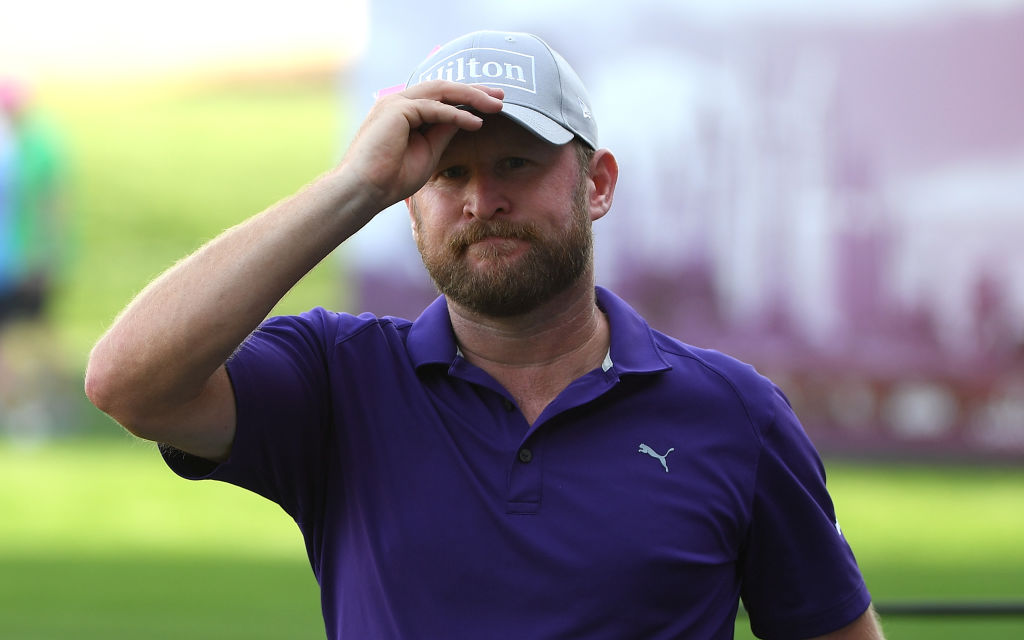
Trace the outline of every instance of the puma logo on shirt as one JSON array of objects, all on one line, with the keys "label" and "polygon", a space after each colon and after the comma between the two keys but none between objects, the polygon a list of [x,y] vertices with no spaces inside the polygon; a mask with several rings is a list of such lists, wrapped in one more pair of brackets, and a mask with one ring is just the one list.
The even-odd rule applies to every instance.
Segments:
[{"label": "puma logo on shirt", "polygon": [[639,447],[639,453],[645,453],[659,460],[664,468],[665,472],[669,471],[666,459],[669,454],[674,451],[674,447],[668,449],[664,455],[660,455],[655,451],[645,444],[641,443]]}]

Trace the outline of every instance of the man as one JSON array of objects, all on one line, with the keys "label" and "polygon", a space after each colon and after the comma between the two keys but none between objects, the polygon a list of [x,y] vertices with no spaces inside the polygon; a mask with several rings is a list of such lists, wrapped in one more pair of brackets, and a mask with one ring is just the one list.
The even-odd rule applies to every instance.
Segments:
[{"label": "man", "polygon": [[[613,154],[597,146],[597,130],[582,83],[566,62],[539,39],[526,34],[481,32],[453,40],[420,65],[403,91],[378,100],[339,166],[300,193],[231,229],[157,279],[127,308],[92,352],[86,382],[89,398],[133,433],[159,442],[168,464],[186,478],[217,478],[251,489],[279,503],[300,525],[320,588],[330,638],[731,638],[740,597],[762,637],[880,638],[867,591],[836,522],[819,461],[779,391],[744,364],[655,333],[626,303],[594,284],[590,226],[611,207],[618,170]],[[314,310],[300,316],[260,321],[299,278],[382,209],[405,199],[423,261],[442,294],[415,322]]]}]

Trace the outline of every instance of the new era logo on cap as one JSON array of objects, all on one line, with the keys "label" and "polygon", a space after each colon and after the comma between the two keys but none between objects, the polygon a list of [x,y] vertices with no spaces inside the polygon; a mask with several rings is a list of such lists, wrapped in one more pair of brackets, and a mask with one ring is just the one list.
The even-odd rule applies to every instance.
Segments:
[{"label": "new era logo on cap", "polygon": [[455,52],[435,62],[419,74],[417,83],[433,80],[443,80],[518,89],[536,94],[536,72],[534,56],[517,52],[493,48],[471,48]]}]

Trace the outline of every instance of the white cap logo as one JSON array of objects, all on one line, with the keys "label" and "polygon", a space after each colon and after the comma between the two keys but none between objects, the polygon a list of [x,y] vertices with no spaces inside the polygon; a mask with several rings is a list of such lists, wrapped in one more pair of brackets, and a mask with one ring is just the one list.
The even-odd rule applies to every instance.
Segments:
[{"label": "white cap logo", "polygon": [[418,82],[433,80],[445,80],[454,82],[483,84],[520,89],[532,93],[536,93],[534,56],[495,48],[473,48],[459,51],[439,60],[419,74]]}]

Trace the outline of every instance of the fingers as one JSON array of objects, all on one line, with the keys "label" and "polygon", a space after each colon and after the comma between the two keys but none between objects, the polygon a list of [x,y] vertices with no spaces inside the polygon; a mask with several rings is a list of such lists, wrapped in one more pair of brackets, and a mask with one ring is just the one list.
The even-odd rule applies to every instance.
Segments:
[{"label": "fingers", "polygon": [[418,128],[424,125],[450,124],[462,129],[477,130],[483,122],[477,113],[489,114],[499,112],[502,107],[503,90],[481,85],[472,85],[443,81],[431,81],[411,87],[397,95],[415,104],[415,113],[409,121],[413,128]]},{"label": "fingers", "polygon": [[415,85],[401,93],[411,99],[427,99],[454,106],[463,105],[484,113],[496,113],[500,111],[504,94],[503,89],[481,85],[470,85],[446,81],[436,80]]},{"label": "fingers", "polygon": [[[425,126],[421,131],[421,134],[426,141],[429,149],[431,150],[432,165],[438,161],[443,151],[448,145],[457,133],[460,127],[453,125],[441,124]],[[479,127],[482,122],[480,122],[475,126]],[[470,129],[464,126],[463,129]]]},{"label": "fingers", "polygon": [[438,80],[420,84],[393,95],[385,97],[381,101],[394,101],[395,105],[400,105],[411,131],[426,138],[433,150],[443,149],[458,130],[476,131],[482,126],[481,114],[497,113],[502,109],[503,89],[479,85],[472,85]]},{"label": "fingers", "polygon": [[409,103],[412,108],[407,115],[409,122],[410,128],[422,132],[436,125],[453,125],[458,129],[476,130],[483,124],[480,116],[466,109],[429,99],[423,99],[413,100]]},{"label": "fingers", "polygon": [[342,165],[359,177],[384,207],[418,190],[429,177],[445,148],[459,131],[476,131],[483,125],[482,115],[500,112],[504,93],[501,89],[443,81],[430,81],[380,98],[371,110],[342,160]]}]

